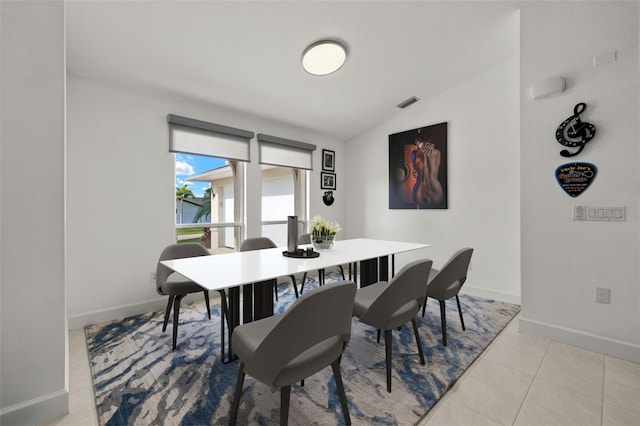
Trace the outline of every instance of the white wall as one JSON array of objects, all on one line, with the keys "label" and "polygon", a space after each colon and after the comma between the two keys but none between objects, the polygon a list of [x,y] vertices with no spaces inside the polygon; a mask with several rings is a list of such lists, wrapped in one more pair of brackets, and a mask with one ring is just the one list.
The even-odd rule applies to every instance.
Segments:
[{"label": "white wall", "polygon": [[[174,158],[168,151],[168,131],[166,115],[171,113],[314,144],[319,148],[314,154],[314,170],[311,176],[311,212],[343,221],[345,204],[340,190],[336,191],[337,201],[331,208],[323,205],[319,185],[321,148],[335,149],[339,176],[345,166],[342,143],[304,130],[224,108],[189,100],[141,93],[134,90],[91,81],[74,76],[68,76],[67,99],[67,243],[68,311],[71,328],[137,313],[162,306],[167,301],[156,294],[155,284],[150,282],[150,272],[155,271],[157,259],[163,247],[174,241],[175,202]],[[261,197],[261,169],[258,163],[258,146],[254,139],[251,146],[251,161],[247,168],[247,236],[258,236],[261,231],[261,210],[258,204]],[[116,220],[120,205],[136,205],[137,212],[127,224]]]},{"label": "white wall", "polygon": [[[577,8],[573,2],[527,2],[521,11],[521,124],[522,262],[522,308],[521,330],[612,355],[640,362],[640,314],[638,197],[640,193],[639,179],[638,82],[638,2],[584,2]],[[588,108],[581,119],[596,124],[596,136],[580,155],[568,160],[559,155],[562,146],[555,142],[555,130],[579,102],[585,102]],[[576,199],[567,196],[556,183],[554,173],[555,167],[571,161],[592,162],[600,171],[590,188]],[[574,222],[569,219],[572,204],[603,206],[628,206],[629,217],[625,223]],[[526,93],[533,82],[562,75],[569,81],[566,93],[544,100],[531,100]],[[611,288],[611,305],[594,303],[595,286]],[[593,68],[593,56],[618,51],[618,61]]]},{"label": "white wall", "polygon": [[[434,267],[440,267],[457,249],[467,246],[474,247],[471,270],[463,291],[519,303],[520,298],[519,219],[519,175],[518,58],[514,57],[476,77],[435,96],[423,100],[398,114],[395,118],[382,124],[347,144],[347,155],[351,166],[348,171],[348,191],[350,202],[345,226],[350,237],[368,237],[430,243],[434,246],[419,254],[434,260]],[[441,122],[448,122],[448,210],[389,210],[388,205],[388,135]],[[400,265],[412,259],[409,255],[396,257]]]},{"label": "white wall", "polygon": [[1,327],[0,336],[1,355],[0,364],[0,423],[6,425],[32,425],[68,412],[68,387],[66,378],[67,332],[65,297],[64,192],[64,95],[65,85],[64,24],[64,6],[62,2],[17,2],[1,1],[0,5],[1,29],[1,92],[0,201],[1,205],[0,250]]}]

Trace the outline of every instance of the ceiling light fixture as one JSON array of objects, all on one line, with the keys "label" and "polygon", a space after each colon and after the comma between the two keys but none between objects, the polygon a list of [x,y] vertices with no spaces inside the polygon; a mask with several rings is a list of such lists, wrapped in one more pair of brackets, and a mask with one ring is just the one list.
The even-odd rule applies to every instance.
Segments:
[{"label": "ceiling light fixture", "polygon": [[307,47],[303,53],[302,58],[302,64],[304,69],[310,74],[319,76],[331,74],[341,68],[346,61],[347,53],[345,46],[340,42],[333,40],[320,40]]}]

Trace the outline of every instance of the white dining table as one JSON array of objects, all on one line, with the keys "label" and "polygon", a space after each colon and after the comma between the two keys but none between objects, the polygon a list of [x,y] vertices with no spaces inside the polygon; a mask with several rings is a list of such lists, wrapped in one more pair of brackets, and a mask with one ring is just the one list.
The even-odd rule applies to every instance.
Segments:
[{"label": "white dining table", "polygon": [[430,247],[430,244],[404,242],[361,238],[356,239],[338,240],[330,250],[320,250],[320,256],[315,258],[297,258],[287,257],[283,255],[284,248],[276,248],[179,259],[161,261],[165,266],[185,276],[205,289],[218,291],[246,284],[334,266],[367,260]]},{"label": "white dining table", "polygon": [[[222,357],[224,362],[230,361],[232,357],[229,338],[229,358],[225,360],[224,345],[224,319],[226,319],[230,337],[236,325],[240,325],[240,288],[243,288],[242,309],[244,323],[259,319],[273,314],[273,286],[278,277],[288,276],[338,265],[360,263],[360,285],[364,286],[380,279],[384,280],[388,279],[388,256],[392,257],[391,275],[394,276],[395,254],[428,248],[430,244],[361,238],[336,241],[331,249],[319,251],[320,256],[304,258],[288,257],[283,254],[285,248],[275,248],[160,261],[167,267],[191,280],[206,290],[220,292],[223,315],[221,323]],[[229,300],[227,305],[227,291],[229,295]],[[305,249],[310,246],[300,246]]]}]

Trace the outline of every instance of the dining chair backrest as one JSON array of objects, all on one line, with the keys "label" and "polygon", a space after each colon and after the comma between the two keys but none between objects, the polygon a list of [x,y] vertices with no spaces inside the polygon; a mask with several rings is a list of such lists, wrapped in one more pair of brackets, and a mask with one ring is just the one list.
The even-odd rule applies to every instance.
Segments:
[{"label": "dining chair backrest", "polygon": [[272,240],[266,237],[257,237],[251,238],[246,239],[241,243],[240,252],[257,250],[271,248],[276,248],[277,246]]},{"label": "dining chair backrest", "polygon": [[381,322],[388,318],[392,318],[395,312],[409,303],[415,302],[415,314],[419,308],[417,301],[418,298],[424,295],[424,291],[432,264],[432,260],[426,259],[411,262],[406,265],[390,280],[388,285],[364,313],[360,317],[361,321],[369,324],[376,323],[380,324],[380,328],[387,329]]},{"label": "dining chair backrest", "polygon": [[298,237],[298,241],[297,243],[301,245],[306,244],[311,244],[311,234],[309,233],[303,233],[305,234],[300,234]]},{"label": "dining chair backrest", "polygon": [[156,287],[159,294],[161,294],[161,288],[166,282],[169,277],[174,271],[160,263],[160,261],[177,259],[200,256],[206,256],[211,254],[201,243],[175,243],[168,246],[161,252],[157,266],[156,275]]},{"label": "dining chair backrest", "polygon": [[278,321],[259,346],[255,348],[249,359],[244,360],[248,374],[267,384],[278,386],[289,384],[288,379],[280,376],[288,365],[291,374],[290,362],[305,352],[305,359],[313,359],[314,348],[326,358],[317,362],[324,362],[324,366],[328,365],[340,356],[351,336],[351,323],[353,304],[357,286],[351,281],[342,281],[310,290],[302,295],[282,314],[278,317]]},{"label": "dining chair backrest", "polygon": [[445,300],[457,295],[466,280],[471,258],[473,253],[473,248],[463,248],[454,253],[451,258],[447,261],[431,281],[428,283],[426,295],[440,300]]}]

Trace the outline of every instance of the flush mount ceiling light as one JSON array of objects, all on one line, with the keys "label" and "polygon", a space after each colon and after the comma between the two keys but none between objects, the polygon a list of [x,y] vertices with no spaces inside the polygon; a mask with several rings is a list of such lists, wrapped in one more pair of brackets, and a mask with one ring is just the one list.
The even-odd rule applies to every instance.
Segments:
[{"label": "flush mount ceiling light", "polygon": [[345,62],[347,54],[346,49],[342,43],[334,40],[322,40],[314,43],[305,49],[302,56],[302,64],[304,69],[309,73],[313,75],[328,75],[340,69]]}]

